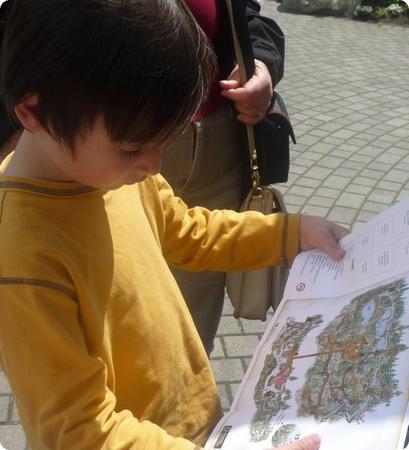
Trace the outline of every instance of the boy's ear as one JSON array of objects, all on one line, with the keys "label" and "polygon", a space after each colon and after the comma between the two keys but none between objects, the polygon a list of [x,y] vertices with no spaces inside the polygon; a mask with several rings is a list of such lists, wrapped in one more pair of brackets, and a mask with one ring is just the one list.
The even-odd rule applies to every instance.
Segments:
[{"label": "boy's ear", "polygon": [[29,96],[19,104],[15,106],[14,111],[16,116],[23,127],[27,130],[32,132],[39,131],[43,129],[43,127],[39,119],[38,112],[38,102],[39,98],[37,94],[34,94]]}]

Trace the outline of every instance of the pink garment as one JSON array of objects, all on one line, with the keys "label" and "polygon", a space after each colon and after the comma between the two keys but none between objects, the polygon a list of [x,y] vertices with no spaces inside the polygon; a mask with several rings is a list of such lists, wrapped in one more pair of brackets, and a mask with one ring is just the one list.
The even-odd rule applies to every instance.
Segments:
[{"label": "pink garment", "polygon": [[[220,23],[219,6],[217,0],[185,0],[185,1],[201,28],[212,43],[214,43],[218,36],[220,29]],[[209,92],[207,100],[200,111],[195,116],[192,120],[200,120],[205,116],[218,110],[225,106],[228,103],[226,99],[220,95],[221,89],[219,85],[220,75],[220,69],[218,66]]]}]

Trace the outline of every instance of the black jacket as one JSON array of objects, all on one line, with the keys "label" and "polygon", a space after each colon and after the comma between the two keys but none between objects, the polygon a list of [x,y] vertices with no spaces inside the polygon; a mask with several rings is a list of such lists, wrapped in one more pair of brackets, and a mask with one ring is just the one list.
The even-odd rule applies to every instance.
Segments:
[{"label": "black jacket", "polygon": [[[238,36],[244,55],[252,51],[254,58],[260,60],[265,63],[269,70],[274,86],[280,81],[283,76],[284,66],[284,36],[281,30],[275,22],[271,19],[260,15],[260,4],[255,0],[232,0],[233,12],[235,19]],[[215,42],[215,50],[218,56],[222,72],[222,78],[228,77],[234,67],[234,52],[232,36],[227,8],[225,0],[218,0],[219,2],[221,17],[221,28],[218,41]],[[252,49],[248,49],[247,40],[249,36]]]}]

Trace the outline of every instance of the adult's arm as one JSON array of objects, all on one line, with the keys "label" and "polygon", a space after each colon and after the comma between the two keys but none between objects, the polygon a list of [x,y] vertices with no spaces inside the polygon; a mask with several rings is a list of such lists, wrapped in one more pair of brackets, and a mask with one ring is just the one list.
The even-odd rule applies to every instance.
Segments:
[{"label": "adult's arm", "polygon": [[281,30],[273,20],[264,16],[260,15],[260,5],[257,0],[247,0],[246,5],[246,14],[251,43],[255,59],[259,60],[265,63],[269,71],[272,80],[273,88],[282,79],[284,71],[284,37]]}]

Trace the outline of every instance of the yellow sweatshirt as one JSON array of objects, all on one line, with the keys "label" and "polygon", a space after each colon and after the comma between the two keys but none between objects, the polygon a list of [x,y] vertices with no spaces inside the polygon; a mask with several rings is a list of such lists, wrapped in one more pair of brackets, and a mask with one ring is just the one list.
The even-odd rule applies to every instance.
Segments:
[{"label": "yellow sweatshirt", "polygon": [[282,254],[292,260],[298,250],[299,216],[263,215],[256,213],[210,212],[201,208],[188,209],[173,193],[161,176],[151,177],[142,183],[106,192],[96,190],[74,183],[57,183],[12,177],[0,176],[0,362],[12,386],[23,425],[33,450],[98,450],[102,449],[191,450],[203,444],[221,414],[215,384],[207,358],[182,297],[165,261],[191,270],[256,268],[268,264],[283,263]]}]

